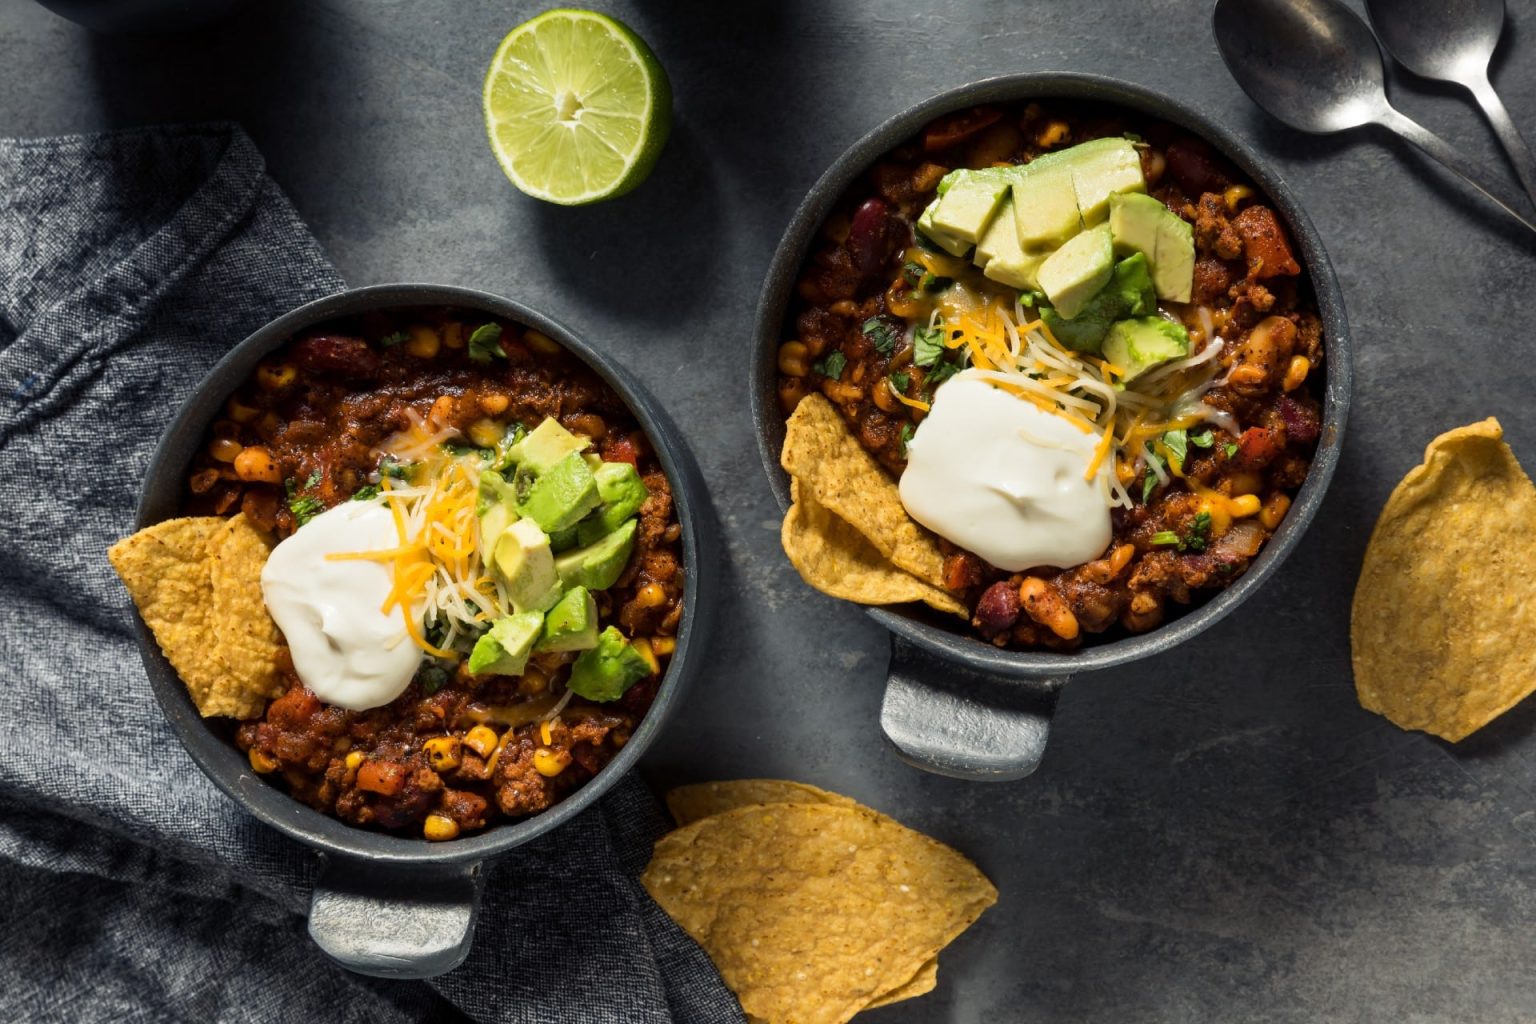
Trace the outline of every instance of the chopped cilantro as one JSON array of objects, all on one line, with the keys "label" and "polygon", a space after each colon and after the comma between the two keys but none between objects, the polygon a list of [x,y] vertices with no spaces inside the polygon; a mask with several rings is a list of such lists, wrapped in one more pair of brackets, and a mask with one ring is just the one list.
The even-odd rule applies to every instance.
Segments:
[{"label": "chopped cilantro", "polygon": [[906,457],[909,444],[915,434],[915,425],[909,421],[903,424],[900,433],[901,450],[903,457]]},{"label": "chopped cilantro", "polygon": [[459,458],[474,455],[488,462],[495,458],[497,452],[493,449],[478,446],[456,439],[450,439],[442,442],[440,448],[453,458]]},{"label": "chopped cilantro", "polygon": [[945,350],[942,330],[937,327],[922,326],[914,329],[914,349],[913,362],[920,367],[932,366],[941,360]]},{"label": "chopped cilantro", "polygon": [[869,318],[863,324],[861,330],[880,354],[888,356],[894,351],[898,335],[897,329],[889,320],[879,316]]},{"label": "chopped cilantro", "polygon": [[1238,444],[1229,442],[1224,446],[1224,452],[1229,459],[1234,457],[1237,455],[1239,448]]},{"label": "chopped cilantro", "polygon": [[846,365],[847,360],[843,353],[835,350],[812,365],[812,369],[823,376],[835,380],[840,380],[841,374]]},{"label": "chopped cilantro", "polygon": [[1182,469],[1187,457],[1188,447],[1188,440],[1186,431],[1181,429],[1165,432],[1162,436],[1161,441],[1172,457],[1176,465]]},{"label": "chopped cilantro", "polygon": [[1151,544],[1162,546],[1180,546],[1181,543],[1178,534],[1172,531],[1161,531],[1152,535]]},{"label": "chopped cilantro", "polygon": [[324,504],[317,498],[303,493],[312,490],[320,484],[321,474],[317,471],[311,473],[302,485],[298,485],[293,478],[288,478],[284,484],[288,508],[300,527],[325,510]]},{"label": "chopped cilantro", "polygon": [[1158,475],[1153,467],[1164,468],[1166,464],[1163,458],[1154,451],[1149,443],[1144,446],[1144,457],[1148,465],[1143,482],[1142,495],[1143,504],[1147,503],[1158,482]]},{"label": "chopped cilantro", "polygon": [[352,496],[352,500],[365,501],[376,499],[380,493],[380,487],[376,484],[368,484],[356,491]]},{"label": "chopped cilantro", "polygon": [[1212,518],[1209,512],[1201,512],[1196,515],[1191,525],[1189,533],[1180,549],[1187,549],[1196,553],[1205,551],[1209,541],[1212,523]]},{"label": "chopped cilantro", "polygon": [[910,285],[918,285],[927,273],[923,266],[914,262],[908,262],[903,265],[902,271],[904,277]]},{"label": "chopped cilantro", "polygon": [[1149,469],[1143,478],[1142,499],[1143,504],[1147,504],[1153,491],[1158,483],[1155,475]]},{"label": "chopped cilantro", "polygon": [[450,674],[439,659],[432,658],[425,660],[417,675],[424,695],[431,696],[440,690],[449,680]]},{"label": "chopped cilantro", "polygon": [[910,384],[910,374],[906,372],[899,372],[888,375],[892,387],[900,394],[905,394]]},{"label": "chopped cilantro", "polygon": [[923,291],[931,293],[942,292],[954,284],[953,278],[935,275],[931,273],[924,273],[918,283],[918,288]]},{"label": "chopped cilantro", "polygon": [[1187,435],[1189,442],[1200,448],[1207,449],[1211,448],[1214,444],[1214,435],[1212,430],[1207,429],[1199,433]]},{"label": "chopped cilantro", "polygon": [[506,358],[506,354],[501,348],[499,343],[503,332],[501,326],[495,323],[487,323],[477,328],[471,335],[468,341],[468,356],[473,362],[488,363],[494,358]]},{"label": "chopped cilantro", "polygon": [[386,454],[380,461],[378,469],[382,476],[405,481],[409,480],[415,468],[415,464],[411,462],[404,462]]},{"label": "chopped cilantro", "polygon": [[403,331],[397,331],[380,338],[380,345],[385,348],[390,348],[403,343],[409,340],[409,335]]},{"label": "chopped cilantro", "polygon": [[941,360],[934,365],[928,372],[925,381],[926,386],[925,390],[930,393],[946,380],[960,371],[961,367],[953,362]]}]

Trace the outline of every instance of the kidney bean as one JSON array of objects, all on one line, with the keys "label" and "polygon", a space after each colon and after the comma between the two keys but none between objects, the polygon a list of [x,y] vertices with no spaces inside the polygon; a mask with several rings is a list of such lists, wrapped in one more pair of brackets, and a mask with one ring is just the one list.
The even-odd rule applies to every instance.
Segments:
[{"label": "kidney bean", "polygon": [[895,252],[906,244],[910,237],[910,229],[883,199],[871,198],[858,207],[853,217],[847,242],[847,249],[862,283],[867,284],[881,275]]},{"label": "kidney bean", "polygon": [[344,377],[365,378],[377,374],[380,359],[362,338],[339,335],[315,335],[298,341],[293,347],[292,359],[301,367],[312,372],[333,374]]},{"label": "kidney bean", "polygon": [[1315,442],[1320,434],[1320,418],[1316,409],[1286,396],[1278,400],[1276,407],[1284,421],[1289,440],[1304,444]]},{"label": "kidney bean", "polygon": [[1166,152],[1166,164],[1168,172],[1194,197],[1206,192],[1220,192],[1231,183],[1232,179],[1224,161],[1212,151],[1208,145],[1201,140],[1190,138],[1181,138],[1170,144]]},{"label": "kidney bean", "polygon": [[1007,581],[1000,581],[986,589],[978,602],[975,613],[975,624],[983,634],[990,637],[1010,629],[1019,618],[1021,607],[1018,590]]}]

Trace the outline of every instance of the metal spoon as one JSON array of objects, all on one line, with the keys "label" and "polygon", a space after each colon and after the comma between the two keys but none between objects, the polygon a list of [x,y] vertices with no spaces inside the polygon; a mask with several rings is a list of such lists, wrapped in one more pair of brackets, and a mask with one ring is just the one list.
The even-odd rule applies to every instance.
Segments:
[{"label": "metal spoon", "polygon": [[1483,111],[1506,152],[1527,194],[1536,200],[1536,160],[1488,79],[1489,62],[1502,34],[1505,20],[1505,0],[1366,0],[1367,11],[1378,38],[1390,54],[1411,71],[1423,77],[1460,84],[1470,92]]},{"label": "metal spoon", "polygon": [[1252,100],[1278,119],[1306,133],[1327,134],[1376,123],[1412,143],[1488,197],[1527,228],[1536,233],[1536,224],[1516,210],[1522,202],[1502,186],[1479,182],[1479,172],[1450,145],[1391,106],[1385,94],[1383,59],[1371,31],[1361,18],[1333,0],[1218,0],[1212,17],[1216,43],[1231,73]]}]

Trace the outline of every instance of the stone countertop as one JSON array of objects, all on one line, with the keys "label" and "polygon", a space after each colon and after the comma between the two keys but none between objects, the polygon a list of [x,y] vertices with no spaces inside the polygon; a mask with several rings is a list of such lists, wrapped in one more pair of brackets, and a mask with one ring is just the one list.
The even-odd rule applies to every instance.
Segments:
[{"label": "stone countertop", "polygon": [[[1267,121],[1234,86],[1210,41],[1208,4],[954,0],[930,13],[869,1],[737,3],[628,0],[606,5],[652,43],[677,93],[675,134],[651,180],[629,198],[589,209],[558,209],[526,199],[505,181],[484,143],[479,81],[498,38],[542,5],[431,0],[265,0],[231,22],[179,38],[97,38],[23,0],[8,0],[0,18],[0,135],[63,134],[160,121],[235,118],[255,136],[273,171],[350,283],[431,280],[484,288],[535,304],[626,362],[676,415],[700,459],[725,530],[726,601],[709,671],[647,763],[653,782],[782,775],[847,793],[969,853],[999,886],[1001,902],[943,955],[936,993],[868,1015],[872,1023],[988,1020],[1526,1022],[1536,1019],[1536,700],[1456,747],[1398,730],[1355,704],[1346,625],[1353,582],[1374,517],[1392,486],[1441,430],[1495,414],[1529,467],[1536,467],[1536,416],[1519,353],[1530,348],[1526,286],[1536,269],[1530,238],[1405,145],[1371,131],[1314,140]],[[866,615],[804,587],[777,547],[778,520],[747,417],[747,346],[760,279],[794,207],[824,167],[871,125],[932,93],[984,76],[1024,70],[1104,72],[1165,91],[1230,125],[1274,161],[1318,225],[1342,283],[1355,337],[1357,387],[1340,471],[1310,535],[1273,580],[1234,614],[1192,642],[1152,661],[1076,678],[1064,693],[1043,767],[1023,782],[978,785],[928,776],[901,764],[884,746],[876,723],[888,638]],[[1398,80],[1400,107],[1512,182],[1488,128],[1453,89]],[[1536,139],[1536,55],[1520,44],[1536,24],[1530,2],[1519,2],[1493,77],[1518,121]]]}]

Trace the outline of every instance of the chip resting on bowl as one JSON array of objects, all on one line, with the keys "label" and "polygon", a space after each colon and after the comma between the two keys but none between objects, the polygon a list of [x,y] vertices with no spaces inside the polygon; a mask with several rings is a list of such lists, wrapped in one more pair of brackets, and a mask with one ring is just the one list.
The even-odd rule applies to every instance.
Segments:
[{"label": "chip resting on bowl", "polygon": [[272,542],[241,515],[233,517],[192,517],[162,521],[120,541],[107,554],[160,648],[186,686],[201,715],[248,718],[260,715],[268,700],[282,692],[277,670],[278,635],[261,599],[259,578]]},{"label": "chip resting on bowl", "polygon": [[845,1021],[880,998],[908,985],[920,986],[932,959],[996,900],[996,890],[969,860],[950,848],[861,806],[822,802],[748,805],[706,817],[661,838],[641,879],[649,893],[678,924],[706,949],[750,1017],[775,1024],[830,1024]]},{"label": "chip resting on bowl", "polygon": [[1536,589],[1536,489],[1505,442],[1498,421],[1492,418],[1439,435],[1426,449],[1424,463],[1410,471],[1391,494],[1372,534],[1354,596],[1351,635],[1354,672],[1359,703],[1405,729],[1425,731],[1454,742],[1470,735],[1536,691],[1536,603],[1528,599]]}]

